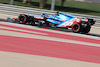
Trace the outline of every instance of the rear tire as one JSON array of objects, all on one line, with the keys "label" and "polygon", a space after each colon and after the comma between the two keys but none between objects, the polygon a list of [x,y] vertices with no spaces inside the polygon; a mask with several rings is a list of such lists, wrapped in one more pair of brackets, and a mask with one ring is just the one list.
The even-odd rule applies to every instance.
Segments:
[{"label": "rear tire", "polygon": [[74,23],[72,26],[72,31],[76,33],[80,33],[82,29],[81,24],[79,23]]}]

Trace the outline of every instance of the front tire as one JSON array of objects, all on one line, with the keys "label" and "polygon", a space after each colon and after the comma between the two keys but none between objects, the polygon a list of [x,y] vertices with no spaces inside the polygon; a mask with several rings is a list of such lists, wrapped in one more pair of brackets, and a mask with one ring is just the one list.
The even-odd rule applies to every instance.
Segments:
[{"label": "front tire", "polygon": [[18,20],[18,21],[20,24],[24,24],[27,23],[27,19],[28,21],[27,16],[28,15],[23,14],[19,15]]}]

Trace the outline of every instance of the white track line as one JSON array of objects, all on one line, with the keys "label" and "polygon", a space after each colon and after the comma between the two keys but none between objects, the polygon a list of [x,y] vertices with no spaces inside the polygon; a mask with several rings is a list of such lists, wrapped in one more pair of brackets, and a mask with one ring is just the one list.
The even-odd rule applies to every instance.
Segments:
[{"label": "white track line", "polygon": [[31,31],[18,29],[8,27],[0,26],[0,28],[12,30],[25,32],[36,34],[47,35],[49,34],[44,33]]},{"label": "white track line", "polygon": [[11,25],[21,27],[32,29],[40,30],[45,31],[57,33],[68,35],[70,35],[82,37],[90,38],[100,40],[100,37],[98,37],[86,35],[74,33],[65,32],[61,31],[54,30],[46,29],[39,28],[35,26],[32,26],[19,24],[6,22],[1,22],[0,24]]}]

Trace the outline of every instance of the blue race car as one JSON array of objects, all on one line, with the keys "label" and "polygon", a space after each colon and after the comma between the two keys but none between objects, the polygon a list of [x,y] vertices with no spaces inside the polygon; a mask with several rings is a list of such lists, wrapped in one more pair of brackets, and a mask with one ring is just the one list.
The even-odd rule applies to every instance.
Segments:
[{"label": "blue race car", "polygon": [[85,34],[89,32],[91,28],[91,26],[95,24],[96,21],[92,20],[94,19],[83,18],[85,19],[79,19],[71,15],[69,15],[57,12],[58,13],[52,14],[48,14],[44,13],[42,14],[38,17],[34,16],[35,15],[30,15],[20,14],[18,17],[18,22],[21,24],[26,24],[27,23],[33,25],[43,26],[47,26],[55,28],[56,27],[60,27],[68,29],[68,28],[72,28],[72,31],[78,33],[84,33]]}]

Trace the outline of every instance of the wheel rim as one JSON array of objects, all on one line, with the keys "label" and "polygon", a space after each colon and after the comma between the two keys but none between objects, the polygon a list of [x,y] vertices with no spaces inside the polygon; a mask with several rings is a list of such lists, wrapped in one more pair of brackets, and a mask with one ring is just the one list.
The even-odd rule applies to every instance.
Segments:
[{"label": "wheel rim", "polygon": [[80,25],[79,24],[75,24],[72,26],[72,30],[75,32],[79,32],[80,28]]},{"label": "wheel rim", "polygon": [[25,19],[25,17],[24,16],[20,16],[19,19],[19,20],[23,22]]},{"label": "wheel rim", "polygon": [[24,15],[20,15],[18,19],[19,23],[25,23],[26,21],[26,16]]}]

